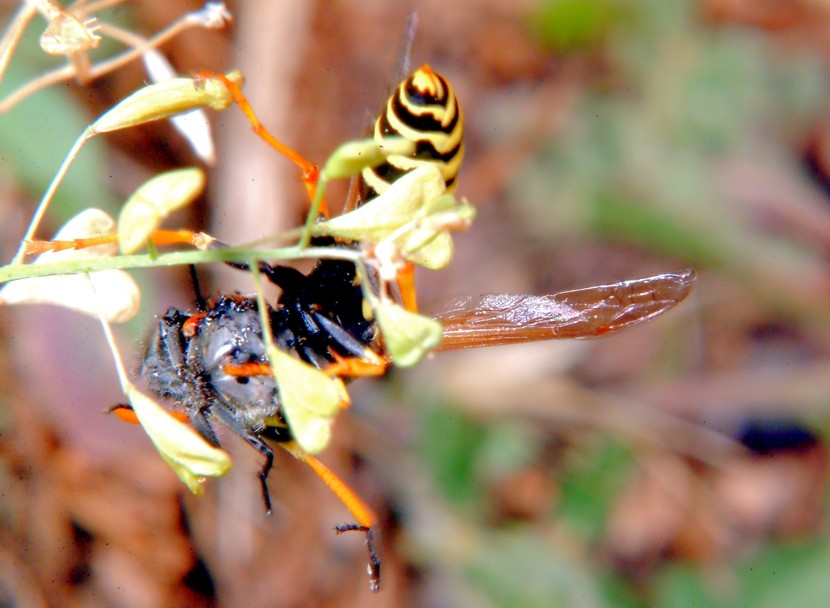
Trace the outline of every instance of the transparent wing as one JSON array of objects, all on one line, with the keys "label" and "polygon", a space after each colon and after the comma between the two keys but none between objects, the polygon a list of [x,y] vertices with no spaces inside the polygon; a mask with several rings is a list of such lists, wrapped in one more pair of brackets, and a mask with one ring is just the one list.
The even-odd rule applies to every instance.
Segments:
[{"label": "transparent wing", "polygon": [[453,350],[551,339],[593,337],[621,330],[648,320],[672,308],[688,296],[696,279],[693,269],[675,274],[663,274],[645,278],[563,292],[547,296],[492,294],[460,298],[432,316],[441,322],[444,328],[444,339],[438,350]]},{"label": "transparent wing", "polygon": [[[418,25],[418,14],[414,10],[407,16],[403,40],[396,59],[392,73],[387,85],[386,94],[377,113],[373,116],[367,112],[366,117],[366,126],[364,134],[368,138],[373,135],[375,121],[379,115],[385,113],[388,99],[393,93],[399,84],[407,78],[411,71],[411,61],[412,49]],[[360,175],[351,178],[346,199],[342,213],[346,213],[355,209],[362,203],[360,193],[361,186],[360,181]]]}]

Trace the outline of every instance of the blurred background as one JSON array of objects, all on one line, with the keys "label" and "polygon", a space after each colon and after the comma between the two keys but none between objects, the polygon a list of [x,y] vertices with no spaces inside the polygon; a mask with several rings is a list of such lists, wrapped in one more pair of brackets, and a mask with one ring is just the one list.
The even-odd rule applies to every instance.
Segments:
[{"label": "blurred background", "polygon": [[[187,31],[161,48],[180,74],[240,68],[248,78],[245,91],[263,122],[284,141],[319,163],[342,141],[362,135],[398,78],[408,13],[419,14],[411,63],[429,63],[451,81],[465,110],[467,155],[457,191],[480,209],[472,229],[456,238],[456,255],[449,269],[418,275],[420,301],[427,312],[453,296],[490,292],[547,293],[692,268],[701,276],[691,298],[652,323],[598,340],[551,342],[436,355],[418,367],[350,385],[353,407],[337,420],[332,445],[321,457],[379,512],[383,591],[369,593],[362,536],[332,533],[350,515],[305,466],[281,453],[269,480],[275,513],[264,516],[258,481],[259,455],[230,433],[221,435],[236,464],[229,477],[209,481],[204,497],[190,496],[162,461],[142,431],[103,413],[123,398],[98,322],[52,307],[4,308],[0,317],[0,606],[482,606],[653,607],[824,606],[830,593],[825,432],[830,412],[830,239],[830,3],[826,0],[558,0],[354,1],[243,0],[227,3],[236,21],[224,32]],[[148,80],[139,62],[84,86],[67,81],[39,92],[0,117],[0,251],[10,261],[36,204],[75,138],[94,118]],[[219,146],[207,193],[193,208],[170,219],[167,225],[203,229],[230,243],[252,240],[297,225],[304,216],[306,197],[293,167],[254,136],[236,107],[211,115]],[[84,149],[45,221],[41,239],[82,208],[96,206],[117,214],[119,202],[155,172],[200,163],[168,124],[158,123],[98,138]],[[142,315],[117,331],[123,355],[137,372],[154,318],[170,307],[192,307],[193,295],[184,268],[133,272],[143,289]],[[148,37],[202,4],[183,0],[134,0],[96,13],[100,19]],[[0,101],[31,79],[62,63],[42,53],[36,41],[45,22],[37,19],[17,47],[0,88]],[[251,291],[246,273],[200,267],[206,292]],[[5,23],[19,3],[1,2]],[[105,42],[92,59],[118,51]]]}]

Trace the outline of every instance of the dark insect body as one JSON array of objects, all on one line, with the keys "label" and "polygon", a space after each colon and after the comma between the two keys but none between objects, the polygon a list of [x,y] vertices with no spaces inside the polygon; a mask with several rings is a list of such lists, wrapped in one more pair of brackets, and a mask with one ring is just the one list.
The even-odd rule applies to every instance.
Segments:
[{"label": "dark insect body", "polygon": [[[204,309],[191,312],[170,309],[162,318],[151,337],[141,370],[152,391],[181,405],[196,429],[213,445],[220,445],[211,422],[218,419],[263,454],[266,460],[260,475],[266,508],[271,509],[265,481],[273,461],[273,452],[262,436],[287,442],[293,438],[284,419],[275,379],[271,373],[234,374],[235,369],[260,369],[268,364],[256,298],[237,295],[220,295],[209,300]],[[363,301],[359,286],[353,285],[354,265],[346,262],[329,261],[316,266],[307,276],[292,268],[260,265],[267,277],[284,290],[275,307],[269,307],[267,312],[275,347],[290,352],[319,369],[335,364],[336,358],[365,357],[376,336],[376,326],[363,317]]]},{"label": "dark insect body", "polygon": [[[213,424],[218,420],[259,451],[265,459],[259,475],[266,512],[272,508],[266,480],[273,464],[274,452],[266,439],[286,446],[294,442],[294,437],[286,421],[276,381],[270,371],[256,298],[237,295],[220,295],[208,300],[202,309],[192,312],[171,309],[162,317],[150,340],[140,372],[152,391],[179,404],[195,429],[213,446],[220,446]],[[319,369],[325,369],[343,359],[366,359],[376,335],[376,326],[363,317],[363,302],[359,286],[354,285],[354,264],[330,261],[317,265],[307,276],[294,269],[260,264],[260,270],[283,290],[275,308],[268,305],[267,316],[275,346],[282,351],[295,353],[297,357]],[[353,514],[359,523],[337,526],[336,531],[360,530],[366,533],[370,560],[370,580],[373,591],[379,588],[380,564],[374,549],[372,528],[376,517],[348,487],[313,457],[303,456],[305,460]],[[297,456],[296,447],[288,451]]]}]

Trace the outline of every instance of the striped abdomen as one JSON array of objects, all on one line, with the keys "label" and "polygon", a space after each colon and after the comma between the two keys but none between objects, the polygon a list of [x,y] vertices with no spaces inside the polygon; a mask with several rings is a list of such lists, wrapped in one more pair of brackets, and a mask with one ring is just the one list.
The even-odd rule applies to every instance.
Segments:
[{"label": "striped abdomen", "polygon": [[409,171],[426,163],[434,164],[443,176],[449,191],[454,189],[463,156],[463,118],[455,93],[446,79],[432,70],[428,65],[423,65],[398,86],[388,101],[385,110],[375,123],[374,138],[379,141],[385,136],[401,136],[416,143],[416,151],[410,156],[390,155],[384,164],[363,171],[361,177],[361,200],[366,201],[384,192],[390,184]]}]

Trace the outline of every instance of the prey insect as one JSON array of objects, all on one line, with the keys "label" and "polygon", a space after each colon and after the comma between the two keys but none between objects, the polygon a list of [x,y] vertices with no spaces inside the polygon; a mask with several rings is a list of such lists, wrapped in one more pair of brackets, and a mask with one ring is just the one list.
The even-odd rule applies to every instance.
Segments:
[{"label": "prey insect", "polygon": [[[220,446],[213,422],[218,420],[254,447],[265,459],[259,474],[266,511],[271,512],[271,502],[266,481],[273,464],[274,452],[267,441],[275,443],[309,465],[355,517],[357,523],[338,526],[337,531],[359,530],[366,534],[369,556],[369,573],[373,591],[379,588],[380,563],[374,548],[373,531],[377,518],[369,507],[331,471],[297,444],[285,414],[279,388],[269,366],[256,298],[237,295],[221,295],[208,299],[195,313],[171,309],[162,317],[151,338],[140,372],[152,391],[179,404],[196,430],[213,446]],[[332,283],[329,266],[319,266],[307,275],[290,268],[260,264],[263,274],[282,288],[282,294],[275,307],[268,306],[266,314],[275,345],[336,378],[367,374],[365,368],[384,370],[386,364],[370,347],[376,336],[376,327],[364,318],[361,297],[351,292],[356,289],[350,282]],[[341,279],[354,272],[354,266],[344,262],[329,262],[344,265],[336,278]],[[353,368],[346,364],[349,360],[362,362],[362,366]],[[348,398],[343,388],[343,406],[348,405]]]}]

